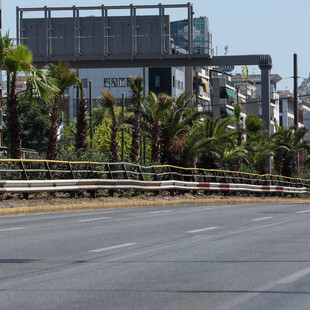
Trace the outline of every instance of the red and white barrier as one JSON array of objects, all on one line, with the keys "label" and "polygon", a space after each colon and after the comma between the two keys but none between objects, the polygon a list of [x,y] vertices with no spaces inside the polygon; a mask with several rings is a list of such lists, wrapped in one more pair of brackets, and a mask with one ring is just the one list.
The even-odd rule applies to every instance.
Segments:
[{"label": "red and white barrier", "polygon": [[51,192],[64,191],[107,190],[135,190],[148,191],[171,190],[177,190],[188,191],[192,190],[215,191],[234,191],[245,192],[268,193],[306,194],[310,192],[310,188],[302,187],[296,187],[269,185],[238,184],[232,183],[193,182],[179,181],[145,181],[125,179],[82,179],[80,180],[46,180],[36,181],[38,180],[27,181],[23,180],[19,181],[0,181],[0,193],[16,193],[20,192],[25,193],[43,192],[46,191]]}]

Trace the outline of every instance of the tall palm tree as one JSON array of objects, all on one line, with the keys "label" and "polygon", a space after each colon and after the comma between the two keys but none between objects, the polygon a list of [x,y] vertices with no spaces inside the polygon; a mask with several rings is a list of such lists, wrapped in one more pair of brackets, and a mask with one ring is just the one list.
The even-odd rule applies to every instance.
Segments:
[{"label": "tall palm tree", "polygon": [[78,84],[80,91],[81,96],[78,100],[78,109],[77,122],[76,126],[77,128],[75,138],[75,146],[76,150],[80,150],[84,153],[87,149],[87,144],[86,140],[87,136],[87,126],[88,128],[86,113],[87,115],[87,109],[85,97],[85,94],[82,81],[80,80]]},{"label": "tall palm tree", "polygon": [[116,100],[113,96],[110,90],[105,91],[101,89],[100,90],[102,94],[101,100],[104,108],[108,111],[112,119],[111,132],[111,145],[112,161],[115,162],[119,162],[119,150],[118,135],[119,127],[118,120],[116,114]]},{"label": "tall palm tree", "polygon": [[141,111],[144,99],[142,93],[145,88],[143,84],[143,79],[142,75],[132,76],[130,81],[131,95],[131,102],[134,115],[133,126],[132,136],[131,155],[131,159],[132,163],[139,164],[140,153],[141,133]]},{"label": "tall palm tree", "polygon": [[75,85],[79,85],[80,81],[76,73],[69,68],[69,64],[65,62],[59,61],[58,65],[50,64],[47,67],[48,75],[53,78],[57,81],[59,86],[59,90],[56,97],[53,101],[52,105],[51,120],[51,125],[49,137],[47,155],[47,159],[53,160],[57,159],[58,150],[57,135],[58,128],[59,108],[59,103],[65,98],[66,88]]},{"label": "tall palm tree", "polygon": [[[2,57],[1,61],[3,69],[7,71],[10,82],[10,88],[8,94],[8,128],[10,140],[10,154],[12,158],[21,158],[21,129],[19,119],[18,95],[16,92],[16,82],[19,74],[27,76],[27,86],[32,89],[34,89],[37,95],[47,102],[53,98],[59,90],[58,85],[54,79],[48,76],[42,71],[36,69],[32,64],[32,54],[29,48],[23,45],[18,45],[14,47],[9,44],[6,48],[2,50]],[[4,39],[1,44],[2,47],[8,44],[8,40]]]},{"label": "tall palm tree", "polygon": [[152,92],[150,92],[147,99],[146,98],[145,104],[142,108],[142,114],[144,121],[147,125],[148,132],[151,139],[151,159],[153,163],[161,163],[162,147],[163,134],[162,131],[162,122],[169,110],[173,106],[173,101],[172,97],[164,93],[160,93],[159,96]]}]

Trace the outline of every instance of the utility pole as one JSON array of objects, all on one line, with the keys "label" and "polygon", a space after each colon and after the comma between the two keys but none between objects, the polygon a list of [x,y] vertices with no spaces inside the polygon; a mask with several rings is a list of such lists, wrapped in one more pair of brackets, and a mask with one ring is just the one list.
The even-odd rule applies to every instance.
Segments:
[{"label": "utility pole", "polygon": [[[294,57],[294,120],[295,130],[297,130],[299,122],[298,107],[298,78],[297,59],[297,55],[295,52]],[[298,151],[296,162],[297,167],[297,171],[299,171],[299,164],[300,166],[299,159],[299,153]]]},{"label": "utility pole", "polygon": [[298,122],[299,124],[298,115],[298,77],[297,60],[297,55],[295,52],[294,57],[294,124],[298,129]]},{"label": "utility pole", "polygon": [[[122,157],[122,162],[126,161],[125,160],[125,146],[124,148],[125,142],[125,135],[124,128],[122,128],[121,133],[122,141],[121,146],[122,152],[121,159]],[[122,122],[124,122],[124,116],[125,100],[125,93],[122,93]]]},{"label": "utility pole", "polygon": [[93,115],[92,98],[92,82],[90,79],[89,84],[89,100],[90,116],[90,146],[93,151]]}]

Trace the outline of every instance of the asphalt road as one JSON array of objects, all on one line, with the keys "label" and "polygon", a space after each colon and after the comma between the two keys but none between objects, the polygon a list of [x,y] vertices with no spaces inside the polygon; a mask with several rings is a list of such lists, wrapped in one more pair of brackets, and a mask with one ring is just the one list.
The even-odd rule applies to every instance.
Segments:
[{"label": "asphalt road", "polygon": [[310,309],[310,205],[243,205],[239,206],[196,206],[122,209],[4,217],[0,219],[0,309],[43,309],[125,309],[144,310],[155,309],[214,310],[234,309],[243,310]]}]

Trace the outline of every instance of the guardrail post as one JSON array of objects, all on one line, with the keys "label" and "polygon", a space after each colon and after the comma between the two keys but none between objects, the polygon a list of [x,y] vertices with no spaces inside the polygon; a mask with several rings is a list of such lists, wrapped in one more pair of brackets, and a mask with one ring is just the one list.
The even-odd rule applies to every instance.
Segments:
[{"label": "guardrail post", "polygon": [[129,179],[128,173],[126,167],[126,166],[123,162],[122,165],[124,171],[124,175],[125,179]]},{"label": "guardrail post", "polygon": [[213,173],[215,180],[216,183],[219,183],[219,179],[217,173],[217,171],[213,171]]},{"label": "guardrail post", "polygon": [[[90,190],[88,191],[91,197],[91,198],[95,199],[96,197],[96,190]],[[94,171],[92,167],[92,165],[89,161],[88,166],[89,164],[89,168],[94,179],[95,178],[96,178]]]},{"label": "guardrail post", "polygon": [[[194,171],[196,170],[192,169],[191,170],[194,183],[195,182],[197,182],[197,179]],[[197,190],[193,190],[193,194],[196,195],[198,191]]]},{"label": "guardrail post", "polygon": [[[173,180],[173,176],[172,173],[171,168],[172,167],[168,166],[169,170],[170,180]],[[182,176],[183,178],[183,175]]]},{"label": "guardrail post", "polygon": [[158,181],[159,181],[159,180],[155,167],[154,166],[152,167],[153,173],[153,180]]},{"label": "guardrail post", "polygon": [[[110,168],[110,166],[107,162],[106,165],[106,167],[108,171],[108,179],[114,179],[112,172]],[[114,194],[114,190],[109,190],[108,193],[109,191],[109,196],[113,196]]]},{"label": "guardrail post", "polygon": [[53,180],[53,176],[50,169],[48,162],[44,161],[44,166],[46,171],[47,169],[47,172],[45,174],[46,179],[51,180]]},{"label": "guardrail post", "polygon": [[94,179],[95,177],[96,179],[96,176],[93,169],[92,165],[89,161],[89,166],[91,173]]},{"label": "guardrail post", "polygon": [[182,168],[180,166],[179,170],[180,174],[179,172],[181,179],[181,181],[184,181],[184,177],[182,172]]},{"label": "guardrail post", "polygon": [[67,166],[71,173],[69,174],[71,174],[71,178],[74,179],[75,179],[74,174],[71,163],[69,162],[68,161]]},{"label": "guardrail post", "polygon": [[28,180],[28,178],[24,164],[22,160],[20,161],[19,162],[20,167],[22,170],[21,175],[23,180]]},{"label": "guardrail post", "polygon": [[203,178],[204,182],[208,182],[208,178],[206,174],[206,172],[207,171],[203,170]]},{"label": "guardrail post", "polygon": [[[22,176],[22,180],[28,180],[28,178],[26,170],[24,164],[25,163],[21,160],[22,161],[19,161],[20,168],[22,169],[21,176]],[[29,198],[29,193],[22,193],[24,199],[28,200]]]},{"label": "guardrail post", "polygon": [[110,166],[107,162],[106,167],[108,171],[108,179],[114,179],[112,172],[110,168]]},{"label": "guardrail post", "polygon": [[[168,165],[169,171],[170,180],[173,180],[173,175],[171,169],[170,165],[169,167]],[[171,195],[171,196],[175,196],[175,191],[176,190],[173,189],[169,190],[169,191]],[[182,176],[183,178],[183,175],[181,172]]]},{"label": "guardrail post", "polygon": [[144,176],[140,165],[138,166],[139,174],[139,180],[144,181]]},{"label": "guardrail post", "polygon": [[197,181],[196,176],[193,169],[191,169],[191,172],[193,177],[193,181],[196,182]]}]

